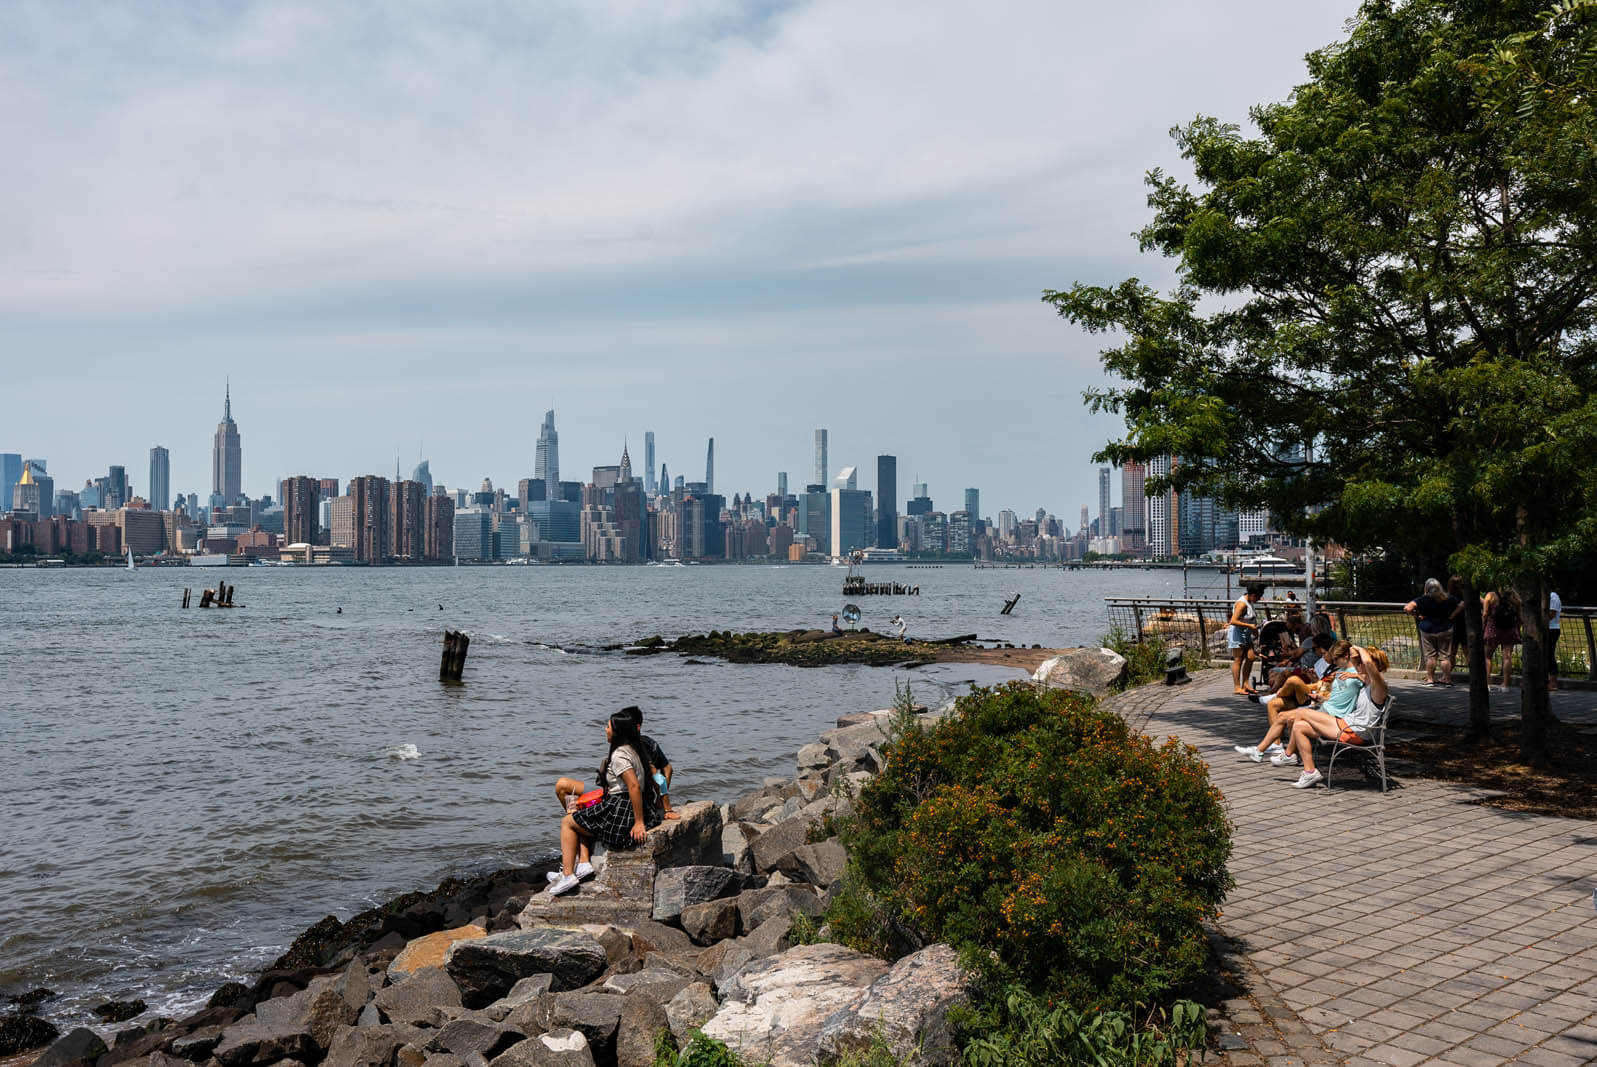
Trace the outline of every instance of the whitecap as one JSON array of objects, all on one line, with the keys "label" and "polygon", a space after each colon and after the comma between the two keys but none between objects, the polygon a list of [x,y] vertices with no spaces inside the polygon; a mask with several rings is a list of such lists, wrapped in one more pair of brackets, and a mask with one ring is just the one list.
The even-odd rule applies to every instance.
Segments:
[{"label": "whitecap", "polygon": [[409,743],[405,743],[390,749],[387,753],[388,758],[403,761],[419,758],[420,754],[416,745]]}]

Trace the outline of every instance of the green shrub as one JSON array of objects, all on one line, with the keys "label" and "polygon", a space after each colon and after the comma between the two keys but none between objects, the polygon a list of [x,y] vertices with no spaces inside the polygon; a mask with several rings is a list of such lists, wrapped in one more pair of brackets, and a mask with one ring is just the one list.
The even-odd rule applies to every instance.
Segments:
[{"label": "green shrub", "polygon": [[1089,1064],[1095,1067],[1175,1067],[1185,1061],[1184,1052],[1203,1049],[1206,1038],[1202,1007],[1190,1001],[1179,1001],[1172,1007],[1166,1027],[1137,1027],[1129,1014],[1120,1010],[1088,1014],[1064,1004],[1052,1008],[1023,991],[1013,990],[1003,1000],[987,1031],[969,1039],[962,1053],[966,1067],[1054,1067],[1065,1064]]},{"label": "green shrub", "polygon": [[989,982],[1012,981],[1085,1010],[1125,1010],[1162,1002],[1203,973],[1207,950],[1201,923],[1215,915],[1228,887],[1229,828],[1219,795],[1195,751],[1172,740],[1158,747],[1079,694],[1015,684],[992,690],[977,689],[957,702],[954,714],[929,730],[908,732],[888,747],[888,768],[863,790],[846,834],[856,886],[839,897],[827,919],[844,943],[892,949],[891,920],[901,920],[929,940],[946,941],[986,968]]},{"label": "green shrub", "polygon": [[687,1046],[678,1053],[674,1046],[669,1029],[663,1029],[656,1037],[655,1050],[655,1067],[743,1067],[742,1061],[725,1043],[707,1036],[697,1029],[692,1032]]},{"label": "green shrub", "polygon": [[[1140,641],[1129,635],[1121,627],[1114,627],[1101,638],[1100,644],[1125,658],[1127,670],[1124,688],[1129,689],[1146,684],[1163,681],[1166,673],[1166,654],[1169,648],[1161,634],[1148,634]],[[1207,666],[1200,651],[1192,648],[1184,648],[1182,660],[1185,668],[1190,674]]]}]

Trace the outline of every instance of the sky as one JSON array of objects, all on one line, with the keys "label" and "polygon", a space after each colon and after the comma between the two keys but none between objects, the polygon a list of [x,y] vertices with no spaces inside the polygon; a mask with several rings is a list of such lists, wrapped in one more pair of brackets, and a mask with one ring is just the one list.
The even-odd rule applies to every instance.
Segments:
[{"label": "sky", "polygon": [[874,489],[877,454],[897,455],[900,501],[922,480],[939,509],[957,510],[965,486],[982,489],[982,512],[1050,510],[1074,529],[1083,503],[1098,511],[1093,450],[1120,431],[1119,419],[1086,411],[1081,391],[1104,384],[1097,339],[1056,317],[1041,291],[1136,277],[1168,285],[1170,264],[1138,254],[1133,234],[1147,219],[1145,172],[1185,173],[1168,131],[1202,113],[1245,125],[1250,105],[1282,98],[1305,79],[1304,54],[1341,38],[1355,5],[1288,0],[887,4],[702,0],[547,3],[192,2],[141,4],[8,0],[0,23],[0,450],[45,459],[58,488],[74,488],[118,463],[145,492],[151,445],[170,449],[172,490],[209,495],[211,443],[230,378],[247,493],[274,495],[281,476],[388,474],[425,456],[439,485],[507,485],[529,476],[542,412],[555,409],[564,478],[617,462],[625,443],[640,474],[644,430],[673,475],[702,478],[707,437],[715,437],[717,491],[771,493],[781,470],[795,489],[813,478],[813,429],[829,429],[831,470],[857,464],[861,488]]}]

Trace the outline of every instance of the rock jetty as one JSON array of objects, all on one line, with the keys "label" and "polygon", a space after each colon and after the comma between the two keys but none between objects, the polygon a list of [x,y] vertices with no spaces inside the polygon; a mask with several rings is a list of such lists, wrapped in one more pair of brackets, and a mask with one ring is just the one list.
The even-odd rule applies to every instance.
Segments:
[{"label": "rock jetty", "polygon": [[196,1015],[103,1034],[82,1027],[57,1038],[38,1056],[34,1067],[285,1067],[321,1063],[342,1067],[651,1067],[662,1032],[680,1048],[700,1029],[750,1061],[786,1067],[820,1063],[884,1042],[901,1063],[939,1065],[958,1059],[945,1019],[950,1008],[969,1000],[969,981],[948,945],[914,945],[894,964],[833,943],[815,925],[840,887],[847,856],[830,820],[848,813],[859,788],[882,768],[889,710],[849,715],[798,754],[793,779],[776,779],[728,804],[681,803],[681,820],[663,823],[638,850],[595,853],[596,876],[565,897],[549,897],[541,868],[520,868],[410,896],[342,923],[330,917],[315,925],[251,987],[230,982]]}]

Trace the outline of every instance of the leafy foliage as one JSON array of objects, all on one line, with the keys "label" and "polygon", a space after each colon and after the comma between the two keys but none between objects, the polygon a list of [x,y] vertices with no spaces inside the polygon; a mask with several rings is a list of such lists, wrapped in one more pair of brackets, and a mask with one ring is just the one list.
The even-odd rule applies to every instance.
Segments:
[{"label": "leafy foliage", "polygon": [[[1101,638],[1100,644],[1122,656],[1126,661],[1126,677],[1124,688],[1128,689],[1164,680],[1166,671],[1166,655],[1168,648],[1162,636],[1157,634],[1147,634],[1139,642],[1120,627],[1115,627]],[[1183,666],[1190,673],[1204,668],[1203,656],[1196,649],[1186,649],[1183,654]]]},{"label": "leafy foliage", "polygon": [[900,920],[929,939],[947,941],[988,972],[989,980],[1011,980],[1087,1009],[1130,1009],[1166,998],[1201,974],[1207,955],[1201,923],[1214,915],[1231,882],[1225,868],[1231,837],[1220,799],[1195,751],[1173,740],[1159,747],[1079,695],[1018,684],[976,691],[958,701],[953,714],[929,730],[907,733],[889,748],[888,768],[861,792],[854,823],[846,833],[855,880],[827,916],[834,932],[884,946],[891,941],[889,920]]},{"label": "leafy foliage", "polygon": [[[1203,116],[1173,132],[1198,188],[1155,171],[1148,176],[1152,216],[1139,245],[1176,261],[1178,284],[1165,296],[1136,280],[1045,293],[1063,317],[1092,332],[1115,332],[1126,340],[1103,353],[1103,365],[1121,384],[1087,393],[1092,407],[1124,414],[1128,432],[1094,458],[1113,462],[1179,456],[1170,478],[1150,481],[1150,489],[1191,486],[1239,507],[1267,507],[1287,528],[1360,551],[1388,548],[1447,561],[1476,588],[1513,585],[1527,603],[1526,725],[1546,718],[1539,653],[1543,577],[1587,563],[1597,546],[1597,482],[1589,473],[1597,447],[1597,161],[1597,5],[1569,0],[1541,12],[1545,0],[1366,0],[1345,41],[1309,56],[1310,80],[1284,101],[1252,109],[1256,136]],[[1474,714],[1485,728],[1484,672],[1476,671]]]},{"label": "leafy foliage", "polygon": [[1098,1067],[1174,1067],[1185,1062],[1186,1051],[1203,1048],[1206,1036],[1202,1007],[1190,1001],[1179,1001],[1172,1007],[1166,1028],[1138,1028],[1130,1014],[1121,1011],[1086,1014],[1066,1004],[1051,1007],[1024,991],[1015,990],[1005,1000],[1000,1020],[966,1045],[962,1061],[970,1067],[1051,1067],[1062,1064],[1089,1064]]},{"label": "leafy foliage", "polygon": [[724,1042],[708,1037],[698,1030],[692,1032],[687,1046],[678,1053],[668,1028],[664,1028],[656,1035],[655,1048],[655,1067],[743,1067],[741,1060]]}]

